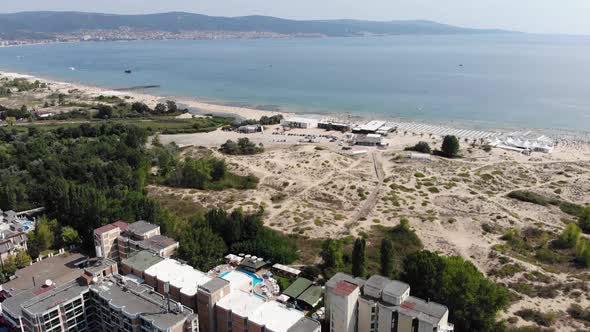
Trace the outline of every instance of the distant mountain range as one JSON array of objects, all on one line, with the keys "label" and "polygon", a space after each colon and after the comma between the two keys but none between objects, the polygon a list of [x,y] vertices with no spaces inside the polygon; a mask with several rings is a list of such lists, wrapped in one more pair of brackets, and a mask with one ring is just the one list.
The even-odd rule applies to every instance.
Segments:
[{"label": "distant mountain range", "polygon": [[217,17],[181,12],[176,12],[136,15],[124,15],[76,12],[19,12],[21,13],[0,14],[0,38],[7,39],[44,39],[51,38],[57,34],[65,34],[91,30],[115,30],[124,28],[147,31],[160,31],[170,33],[189,31],[263,32],[289,35],[311,35],[315,34],[329,36],[354,36],[370,34],[379,35],[434,34],[468,34],[505,33],[509,31],[475,29],[465,28],[442,24],[430,21],[417,20],[380,22],[355,20],[292,20],[263,16],[225,17]]}]

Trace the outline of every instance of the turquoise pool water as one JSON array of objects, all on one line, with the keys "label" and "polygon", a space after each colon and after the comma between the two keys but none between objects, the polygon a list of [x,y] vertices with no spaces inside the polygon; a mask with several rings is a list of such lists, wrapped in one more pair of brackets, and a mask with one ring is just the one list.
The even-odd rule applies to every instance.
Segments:
[{"label": "turquoise pool water", "polygon": [[28,221],[26,222],[24,222],[23,225],[23,229],[26,231],[30,229],[33,224],[32,222]]},{"label": "turquoise pool water", "polygon": [[264,280],[255,274],[248,271],[243,270],[239,270],[237,271],[246,274],[252,278],[253,282],[253,286],[255,286],[259,283],[263,281]]},{"label": "turquoise pool water", "polygon": [[[245,274],[251,277],[253,286],[255,286],[264,280],[255,274],[244,270],[235,270],[235,273],[236,272]],[[222,278],[232,272],[234,272],[234,271],[228,271],[223,273],[219,276]]]}]

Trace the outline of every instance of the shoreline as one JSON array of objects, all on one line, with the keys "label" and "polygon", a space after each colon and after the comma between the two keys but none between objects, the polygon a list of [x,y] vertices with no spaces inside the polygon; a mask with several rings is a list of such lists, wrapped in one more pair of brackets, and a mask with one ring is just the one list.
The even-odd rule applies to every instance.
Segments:
[{"label": "shoreline", "polygon": [[[374,118],[356,114],[331,112],[322,114],[310,112],[285,110],[278,105],[278,110],[267,110],[250,107],[246,104],[242,105],[234,105],[230,102],[200,100],[192,97],[182,96],[165,96],[147,93],[141,90],[135,91],[121,91],[110,88],[60,80],[55,78],[19,73],[0,69],[0,76],[12,79],[19,78],[33,81],[38,80],[59,91],[68,92],[68,90],[76,89],[90,96],[109,95],[121,97],[128,97],[131,101],[142,102],[153,108],[157,103],[173,100],[178,104],[189,109],[190,114],[197,116],[209,114],[234,117],[238,120],[257,119],[263,116],[281,115],[286,118],[291,117],[305,117],[317,119],[331,119],[356,124],[366,123]],[[496,128],[483,126],[476,128],[456,120],[442,121],[427,121],[391,116],[383,116],[380,120],[392,123],[402,124],[402,127],[423,125],[427,127],[438,127],[452,129],[462,129],[501,134],[516,132],[531,132],[536,134],[549,136],[557,142],[578,143],[590,143],[590,130],[586,131],[570,129],[532,128]]]}]

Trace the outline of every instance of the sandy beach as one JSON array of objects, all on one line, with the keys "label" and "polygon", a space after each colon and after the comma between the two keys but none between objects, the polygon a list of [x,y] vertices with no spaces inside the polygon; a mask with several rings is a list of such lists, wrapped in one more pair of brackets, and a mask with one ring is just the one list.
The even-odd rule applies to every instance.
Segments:
[{"label": "sandy beach", "polygon": [[131,102],[135,101],[144,103],[153,108],[158,103],[171,99],[184,106],[190,109],[197,109],[203,114],[233,115],[245,119],[258,119],[265,115],[283,114],[284,117],[293,116],[293,113],[268,111],[249,108],[214,104],[204,102],[189,98],[182,98],[162,97],[142,92],[134,91],[121,91],[69,82],[64,82],[28,75],[10,72],[4,72],[0,71],[0,77],[5,77],[10,79],[21,78],[33,81],[38,80],[43,83],[45,83],[54,90],[59,93],[67,93],[72,90],[77,90],[90,97],[96,97],[101,95],[108,96],[128,97]]},{"label": "sandy beach", "polygon": [[[198,157],[205,150],[225,160],[232,171],[238,174],[254,174],[261,180],[257,190],[227,190],[210,192],[153,185],[148,186],[149,195],[177,213],[191,215],[200,209],[216,207],[254,209],[264,207],[266,225],[280,232],[316,239],[367,235],[370,242],[378,226],[395,227],[402,216],[407,217],[426,249],[449,255],[459,255],[471,261],[482,271],[501,283],[522,282],[527,273],[541,273],[562,284],[577,282],[578,269],[560,266],[560,270],[496,250],[497,246],[506,243],[500,237],[509,229],[525,230],[535,227],[553,235],[558,234],[573,218],[555,206],[541,206],[514,200],[506,196],[514,190],[526,190],[581,205],[590,203],[590,135],[586,132],[559,132],[551,138],[555,144],[551,153],[532,152],[531,156],[499,148],[486,149],[486,139],[496,134],[494,130],[473,130],[428,124],[397,121],[398,130],[385,137],[386,147],[347,146],[344,133],[319,129],[285,129],[278,125],[265,127],[264,132],[248,134],[219,130],[207,133],[159,135],[158,139],[164,144],[174,143],[183,148],[182,157]],[[0,72],[0,77],[36,80],[46,83],[51,90],[43,93],[65,93],[78,96],[78,101],[92,101],[99,96],[118,96],[126,100],[146,103],[151,107],[168,99],[207,114],[232,114],[242,118],[257,119],[264,115],[280,114],[288,118],[294,114],[207,103],[189,98],[166,98],[135,91],[118,91],[72,83],[55,81],[14,73]],[[516,309],[540,307],[564,311],[573,302],[586,306],[590,305],[590,297],[574,299],[563,290],[556,298],[545,298],[523,293],[502,316],[513,317]],[[434,148],[440,148],[444,134],[455,134],[461,138],[461,158],[451,160],[434,156],[417,156],[403,149],[424,140]],[[243,137],[264,146],[265,152],[252,156],[225,156],[217,149],[229,139],[236,140]],[[507,263],[522,265],[523,270],[511,276],[495,276],[493,272]],[[559,331],[575,331],[579,325],[566,318],[555,323]],[[44,99],[45,94],[34,95],[37,104]],[[182,114],[181,118],[192,118],[191,114]],[[525,321],[519,318],[518,325],[526,325]],[[306,136],[316,137],[310,143]]]}]

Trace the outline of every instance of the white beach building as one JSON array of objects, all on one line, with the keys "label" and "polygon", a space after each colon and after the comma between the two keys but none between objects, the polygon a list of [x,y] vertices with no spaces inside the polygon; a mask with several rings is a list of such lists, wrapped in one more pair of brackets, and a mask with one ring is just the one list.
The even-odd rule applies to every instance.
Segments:
[{"label": "white beach building", "polygon": [[282,119],[280,124],[284,127],[298,128],[305,129],[317,128],[318,126],[318,120],[309,118],[290,118],[286,119]]}]

